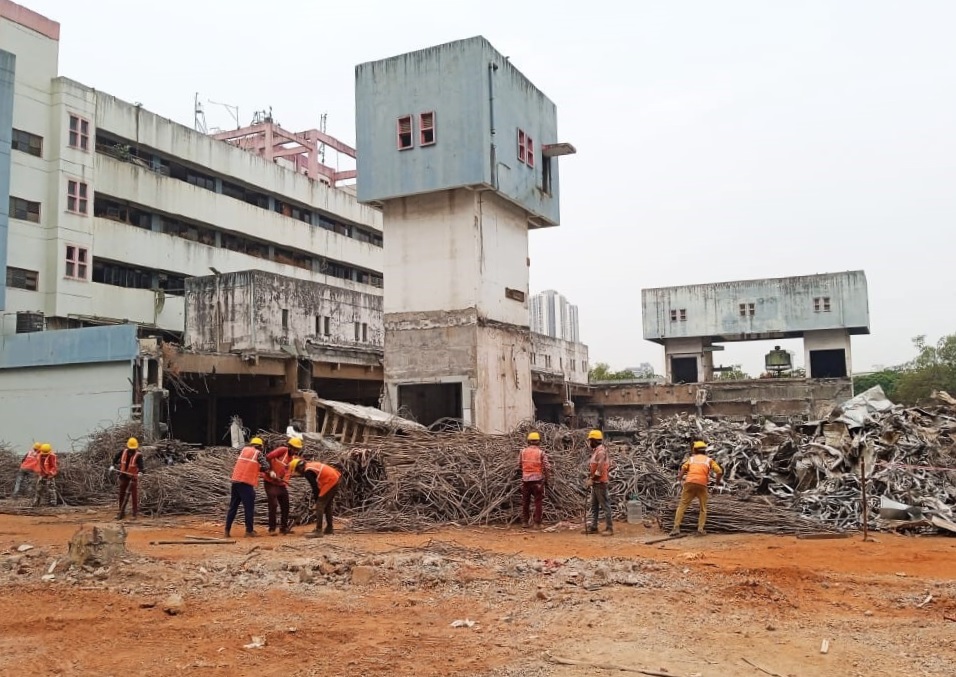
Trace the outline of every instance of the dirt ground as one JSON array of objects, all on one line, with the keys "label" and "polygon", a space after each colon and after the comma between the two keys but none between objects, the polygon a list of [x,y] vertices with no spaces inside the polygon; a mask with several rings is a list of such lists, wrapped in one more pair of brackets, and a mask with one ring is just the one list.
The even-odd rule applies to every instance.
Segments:
[{"label": "dirt ground", "polygon": [[[110,514],[79,510],[27,516],[0,514],[0,675],[218,675],[355,676],[404,675],[575,676],[648,672],[677,677],[848,675],[956,675],[956,538],[875,535],[876,539],[804,540],[781,536],[711,536],[644,545],[660,532],[638,525],[617,524],[615,536],[584,536],[579,525],[561,525],[551,533],[499,528],[448,529],[426,534],[351,534],[344,525],[334,536],[310,541],[297,535],[240,539],[229,545],[151,545],[152,541],[219,535],[221,526],[194,520],[142,520],[128,524],[128,555],[102,568],[69,566],[66,543],[81,524],[108,520]],[[175,615],[163,611],[172,592],[185,602]],[[255,637],[265,638],[265,647],[245,648]],[[561,665],[560,658],[590,665]]]}]

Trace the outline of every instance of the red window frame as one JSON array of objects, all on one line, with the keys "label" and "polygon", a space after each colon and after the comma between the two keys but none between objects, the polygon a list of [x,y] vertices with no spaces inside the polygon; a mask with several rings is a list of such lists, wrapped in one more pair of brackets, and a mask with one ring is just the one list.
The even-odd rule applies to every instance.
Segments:
[{"label": "red window frame", "polygon": [[[437,137],[434,111],[420,113],[419,118],[420,146],[426,146],[434,145],[437,141]],[[426,132],[431,132],[431,140],[426,140]]]},{"label": "red window frame", "polygon": [[88,248],[67,244],[65,251],[65,278],[80,281],[87,281],[89,268],[89,252]]},{"label": "red window frame", "polygon": [[526,163],[526,135],[524,131],[520,129],[517,130],[518,150],[518,161],[523,164]]},{"label": "red window frame", "polygon": [[88,214],[89,191],[87,183],[74,179],[68,179],[68,190],[67,211],[75,214],[84,215]]},{"label": "red window frame", "polygon": [[[413,123],[413,115],[404,115],[397,118],[396,130],[397,150],[408,150],[414,148]],[[407,123],[407,130],[406,130],[402,123]],[[407,136],[407,143],[403,143],[406,139],[403,138]]]},{"label": "red window frame", "polygon": [[534,168],[535,164],[534,149],[534,143],[532,138],[528,135],[526,135],[526,163],[530,168]]},{"label": "red window frame", "polygon": [[81,150],[85,152],[89,152],[89,145],[90,127],[89,120],[78,115],[70,113],[69,118],[69,122],[68,145],[72,148]]}]

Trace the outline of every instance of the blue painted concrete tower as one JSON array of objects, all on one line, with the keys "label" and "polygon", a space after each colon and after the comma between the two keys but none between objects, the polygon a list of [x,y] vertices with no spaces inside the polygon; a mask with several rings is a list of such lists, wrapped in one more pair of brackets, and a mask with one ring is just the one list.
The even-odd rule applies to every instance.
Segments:
[{"label": "blue painted concrete tower", "polygon": [[572,145],[558,142],[556,106],[484,38],[476,37],[356,66],[357,189],[359,201],[382,207],[385,236],[385,288],[384,292],[386,409],[406,412],[426,424],[443,417],[459,418],[488,432],[505,431],[532,415],[528,294],[528,229],[559,225],[559,189],[558,156],[575,152]]}]

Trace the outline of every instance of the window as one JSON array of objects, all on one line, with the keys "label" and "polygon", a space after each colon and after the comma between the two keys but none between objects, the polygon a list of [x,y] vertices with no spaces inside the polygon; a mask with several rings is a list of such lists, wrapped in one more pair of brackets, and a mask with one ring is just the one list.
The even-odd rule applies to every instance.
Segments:
[{"label": "window", "polygon": [[360,339],[361,335],[361,323],[357,322],[354,322],[354,339],[357,343]]},{"label": "window", "polygon": [[534,144],[532,139],[530,136],[526,136],[526,161],[529,168],[534,168],[535,164]]},{"label": "window", "polygon": [[755,304],[753,303],[749,303],[748,306],[748,312],[750,317],[753,317],[755,314]]},{"label": "window", "polygon": [[327,316],[323,320],[323,334],[327,337],[331,336],[331,332],[330,323],[331,318]]},{"label": "window", "polygon": [[42,145],[43,141],[42,137],[20,130],[12,129],[12,149],[20,151],[38,157],[42,157]]},{"label": "window", "polygon": [[84,215],[88,213],[88,187],[86,183],[74,180],[68,180],[68,196],[67,209],[71,212]]},{"label": "window", "polygon": [[544,356],[545,360],[545,368],[546,368],[550,369],[552,364],[552,359],[550,355],[546,355]]},{"label": "window", "polygon": [[670,313],[670,321],[672,322],[676,322],[678,318],[677,310],[671,310]]},{"label": "window", "polygon": [[367,323],[362,323],[361,327],[362,331],[362,339],[360,339],[364,342],[368,342],[368,338]]},{"label": "window", "polygon": [[830,297],[814,297],[814,312],[831,312],[831,304]]},{"label": "window", "polygon": [[315,325],[314,334],[317,336],[321,335],[322,317],[316,314],[315,319]]},{"label": "window", "polygon": [[85,151],[89,151],[89,121],[78,116],[70,114],[69,119],[69,139],[68,144],[70,147],[79,149]]},{"label": "window", "polygon": [[549,196],[552,195],[552,162],[550,157],[543,158],[542,173],[542,191]]},{"label": "window", "polygon": [[29,221],[36,223],[40,222],[40,202],[33,202],[12,196],[9,197],[9,215],[14,218]]},{"label": "window", "polygon": [[526,163],[527,152],[527,141],[525,133],[519,129],[518,132],[518,161],[522,163]]},{"label": "window", "polygon": [[33,291],[38,291],[38,272],[8,266],[6,270],[6,284],[8,287]]},{"label": "window", "polygon": [[412,124],[412,116],[409,115],[398,118],[397,125],[397,145],[399,150],[404,150],[413,148]]},{"label": "window", "polygon": [[88,258],[88,249],[72,245],[66,245],[66,261],[65,278],[85,281],[87,280]]},{"label": "window", "polygon": [[679,309],[680,321],[682,322],[686,322],[687,318],[687,313],[686,309]]},{"label": "window", "polygon": [[420,142],[420,146],[426,146],[436,144],[435,116],[434,112],[421,113],[419,118]]},{"label": "window", "polygon": [[572,371],[576,371],[576,360],[572,359],[570,361],[570,370]]},{"label": "window", "polygon": [[536,354],[532,352],[530,357],[531,363],[531,365],[535,365],[536,363]]},{"label": "window", "polygon": [[282,309],[282,326],[283,330],[289,330],[289,313],[288,309]]},{"label": "window", "polygon": [[755,314],[755,303],[739,303],[739,311],[740,317],[753,317]]}]

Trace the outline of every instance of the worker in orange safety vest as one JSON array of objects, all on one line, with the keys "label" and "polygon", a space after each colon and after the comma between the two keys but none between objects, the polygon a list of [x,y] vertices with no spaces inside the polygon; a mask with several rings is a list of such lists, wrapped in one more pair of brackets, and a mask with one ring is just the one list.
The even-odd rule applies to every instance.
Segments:
[{"label": "worker in orange safety vest", "polygon": [[36,441],[32,447],[25,455],[20,465],[16,476],[14,488],[11,496],[14,497],[18,496],[23,480],[27,478],[30,474],[38,474],[39,454],[42,444]]},{"label": "worker in orange safety vest", "polygon": [[692,454],[682,465],[679,472],[678,480],[683,482],[679,504],[676,512],[674,526],[669,536],[677,536],[680,532],[680,527],[686,510],[695,498],[699,504],[698,535],[704,536],[707,513],[708,489],[707,487],[711,471],[715,474],[717,484],[721,482],[723,475],[723,471],[717,463],[703,452],[708,448],[705,442],[698,440],[692,444]]},{"label": "worker in orange safety vest", "polygon": [[121,520],[125,519],[126,504],[130,498],[132,501],[132,516],[135,520],[138,516],[138,482],[139,476],[144,470],[143,456],[139,450],[138,438],[132,437],[128,439],[126,447],[114,456],[110,470],[119,473],[119,511],[115,519]]},{"label": "worker in orange safety vest", "polygon": [[612,465],[606,448],[603,443],[603,434],[601,430],[593,429],[588,433],[588,444],[592,450],[592,454],[589,460],[589,477],[587,484],[591,491],[591,521],[587,528],[587,533],[596,533],[600,511],[603,509],[605,516],[605,529],[604,534],[609,536],[613,534],[612,511],[609,490],[609,472]]},{"label": "worker in orange safety vest", "polygon": [[533,431],[527,435],[527,445],[519,454],[519,467],[521,472],[522,520],[522,528],[529,528],[531,524],[530,502],[534,499],[533,521],[535,528],[541,528],[543,513],[543,499],[550,472],[550,462],[545,452],[540,446],[541,438],[539,432]]},{"label": "worker in orange safety vest", "polygon": [[[320,462],[307,462],[303,459],[297,458],[292,461],[290,468],[293,474],[305,477],[311,486],[315,509],[316,528],[305,536],[308,538],[314,538],[333,534],[332,515],[332,504],[339,487],[341,473],[331,466]],[[322,529],[323,517],[326,523],[325,530]]]},{"label": "worker in orange safety vest", "polygon": [[37,472],[39,476],[34,503],[35,508],[48,500],[51,506],[55,506],[57,501],[55,479],[58,473],[58,459],[50,444],[43,442],[39,451]]},{"label": "worker in orange safety vest", "polygon": [[289,468],[292,461],[300,453],[304,443],[300,437],[293,436],[288,439],[287,445],[280,446],[267,454],[266,458],[277,477],[273,480],[268,474],[263,473],[264,486],[268,502],[268,534],[276,535],[277,509],[281,516],[280,529],[281,534],[291,534],[292,530],[289,525],[290,503],[288,489],[288,482],[291,474]]},{"label": "worker in orange safety vest", "polygon": [[237,515],[240,503],[243,507],[245,526],[245,536],[250,537],[258,536],[254,530],[254,516],[256,492],[260,476],[260,472],[265,474],[272,479],[277,479],[277,475],[271,468],[265,456],[262,452],[263,440],[257,436],[250,440],[250,444],[242,449],[235,465],[231,478],[231,496],[225,524],[225,536],[229,538],[231,529]]}]

